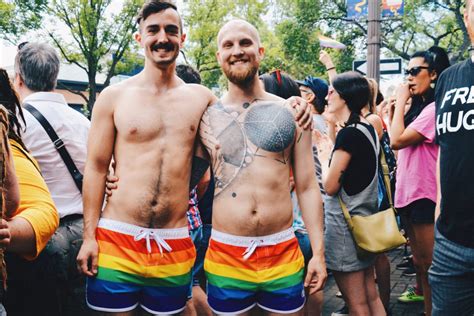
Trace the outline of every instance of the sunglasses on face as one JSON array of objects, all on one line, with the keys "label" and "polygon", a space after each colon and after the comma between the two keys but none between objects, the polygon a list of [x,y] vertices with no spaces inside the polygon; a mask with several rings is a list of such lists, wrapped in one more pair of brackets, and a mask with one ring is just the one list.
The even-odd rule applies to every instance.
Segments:
[{"label": "sunglasses on face", "polygon": [[423,66],[417,66],[415,67],[410,68],[412,69],[407,69],[405,70],[405,74],[406,76],[411,75],[412,77],[416,77],[421,71],[423,69],[429,69],[429,67]]}]

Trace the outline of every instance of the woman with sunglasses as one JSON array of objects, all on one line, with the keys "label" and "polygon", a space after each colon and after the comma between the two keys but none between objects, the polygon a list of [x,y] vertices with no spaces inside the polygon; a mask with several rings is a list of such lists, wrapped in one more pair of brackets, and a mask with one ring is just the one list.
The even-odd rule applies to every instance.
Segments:
[{"label": "woman with sunglasses", "polygon": [[[438,47],[433,47],[426,51],[416,52],[411,58],[406,71],[407,81],[397,89],[395,107],[391,128],[391,142],[392,148],[398,150],[397,180],[395,194],[395,206],[398,210],[410,241],[415,269],[419,278],[422,289],[412,289],[404,293],[404,295],[424,295],[425,315],[431,315],[431,290],[428,283],[428,270],[431,264],[434,241],[434,216],[436,201],[436,164],[438,152],[438,146],[435,142],[435,120],[434,87],[441,72],[449,66],[449,59],[445,51]],[[411,98],[411,106],[407,104]]]}]

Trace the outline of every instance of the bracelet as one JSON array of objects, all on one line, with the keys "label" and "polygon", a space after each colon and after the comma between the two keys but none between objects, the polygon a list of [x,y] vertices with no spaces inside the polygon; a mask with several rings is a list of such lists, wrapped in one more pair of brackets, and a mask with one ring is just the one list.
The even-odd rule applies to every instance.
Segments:
[{"label": "bracelet", "polygon": [[330,71],[337,68],[334,66],[333,67],[327,68],[325,69],[328,71]]}]

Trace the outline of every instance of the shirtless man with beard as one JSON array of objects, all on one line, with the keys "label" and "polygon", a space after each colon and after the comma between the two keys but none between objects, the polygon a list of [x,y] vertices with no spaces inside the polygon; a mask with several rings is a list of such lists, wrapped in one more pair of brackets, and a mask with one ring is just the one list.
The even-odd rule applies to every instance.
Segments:
[{"label": "shirtless man with beard", "polygon": [[[315,176],[311,145],[311,131],[304,130],[295,124],[292,113],[285,105],[285,100],[265,92],[257,74],[260,62],[264,54],[258,32],[254,26],[243,20],[233,20],[224,25],[219,32],[217,57],[220,65],[228,79],[229,91],[219,102],[207,108],[201,121],[199,132],[201,141],[210,157],[216,183],[213,208],[213,228],[204,266],[208,280],[208,302],[215,314],[246,315],[257,305],[269,315],[291,314],[302,315],[305,299],[304,286],[310,286],[310,294],[322,289],[327,276],[324,257],[322,200]],[[313,257],[308,264],[306,277],[303,284],[304,260],[292,227],[292,206],[288,182],[293,171],[298,198],[313,250]]]},{"label": "shirtless man with beard", "polygon": [[[191,165],[197,131],[202,114],[216,99],[208,89],[199,85],[186,84],[175,75],[176,59],[185,39],[181,19],[174,5],[165,1],[149,0],[142,6],[137,19],[140,32],[134,36],[145,52],[145,66],[141,73],[121,83],[109,87],[102,92],[93,109],[83,190],[84,208],[84,240],[77,259],[78,267],[87,277],[87,305],[94,310],[125,315],[134,315],[138,305],[148,312],[154,314],[176,314],[184,309],[190,291],[191,271],[195,258],[195,249],[189,236],[185,214],[187,209],[191,174]],[[116,164],[115,173],[120,179],[120,183],[102,211],[106,176],[112,156]]]}]

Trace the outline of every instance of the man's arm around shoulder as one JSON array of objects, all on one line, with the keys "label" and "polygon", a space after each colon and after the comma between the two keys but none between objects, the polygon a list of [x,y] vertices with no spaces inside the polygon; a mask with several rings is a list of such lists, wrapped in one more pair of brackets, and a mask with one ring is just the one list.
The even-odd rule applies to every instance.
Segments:
[{"label": "man's arm around shoulder", "polygon": [[312,248],[313,256],[308,264],[307,273],[305,280],[305,286],[310,288],[311,294],[322,289],[326,280],[327,276],[324,254],[323,227],[323,208],[322,199],[314,170],[314,163],[312,153],[311,131],[298,128],[293,153],[293,167],[296,191],[304,222],[307,229]]},{"label": "man's arm around shoulder", "polygon": [[115,106],[113,102],[117,99],[117,95],[119,91],[118,87],[107,87],[101,94],[94,106],[91,119],[91,126],[88,141],[87,159],[85,168],[83,186],[84,224],[84,241],[77,258],[78,269],[87,276],[94,276],[97,272],[97,264],[98,248],[95,233],[99,220],[104,198],[106,178],[109,165],[112,157],[115,135],[115,127],[113,117]]}]

